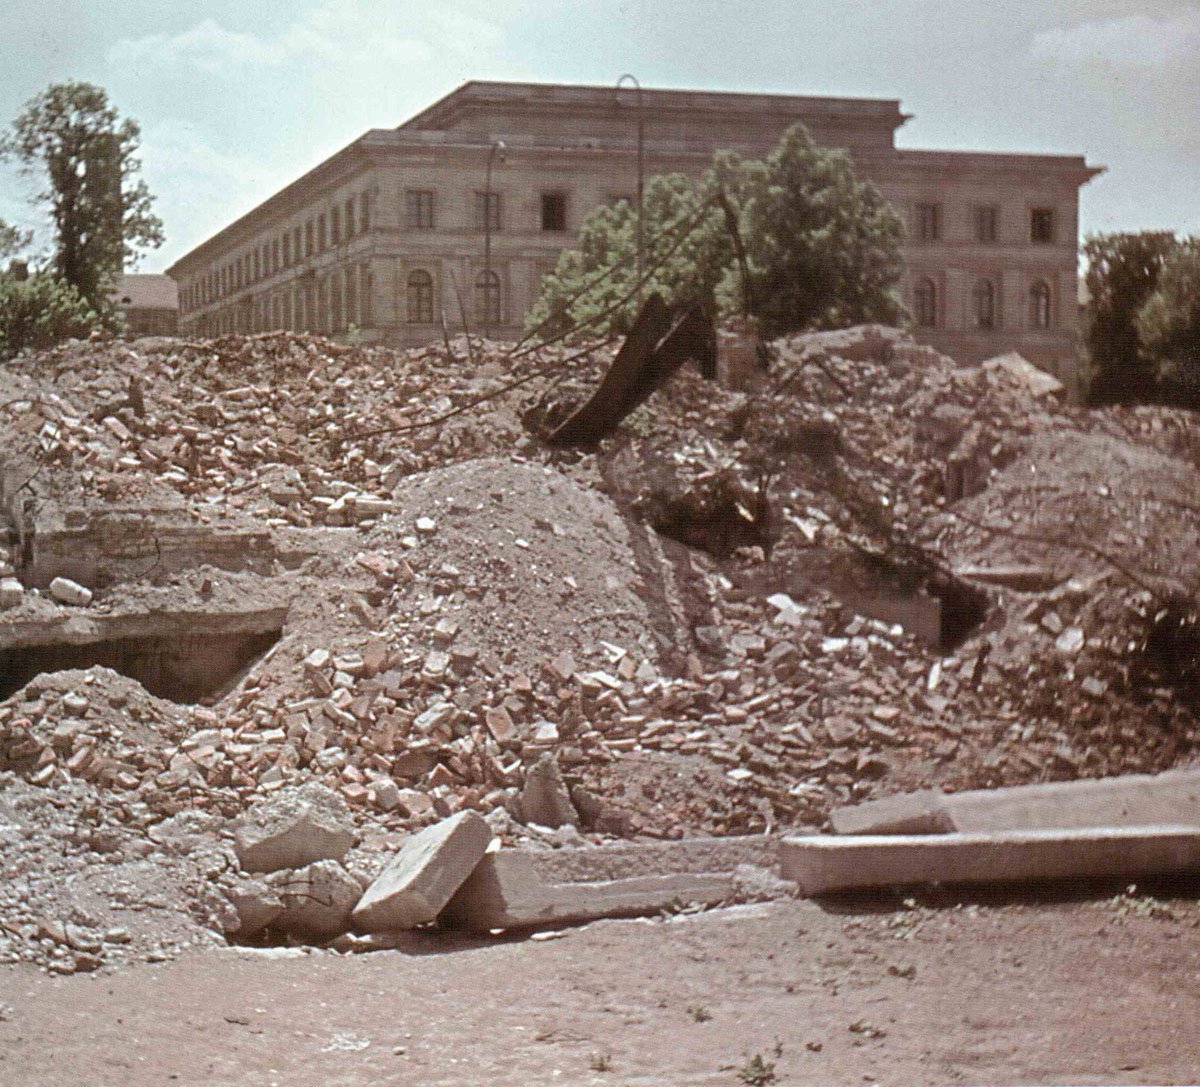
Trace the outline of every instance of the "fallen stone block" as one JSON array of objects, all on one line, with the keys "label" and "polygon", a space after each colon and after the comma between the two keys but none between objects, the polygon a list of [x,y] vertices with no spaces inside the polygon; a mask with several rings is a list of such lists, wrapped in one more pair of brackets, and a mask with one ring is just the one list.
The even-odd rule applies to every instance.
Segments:
[{"label": "fallen stone block", "polygon": [[571,884],[553,884],[542,882],[530,857],[515,851],[501,851],[487,855],[451,899],[438,920],[449,927],[483,931],[584,923],[601,918],[648,916],[673,907],[696,903],[711,905],[727,900],[734,892],[733,875],[684,873],[642,876],[602,882]]},{"label": "fallen stone block", "polygon": [[5,577],[0,580],[0,609],[7,609],[19,606],[22,602],[24,597],[24,589],[22,583],[15,578]]},{"label": "fallen stone block", "polygon": [[324,860],[296,870],[275,872],[268,881],[269,886],[278,893],[283,908],[274,920],[274,927],[285,933],[312,940],[325,941],[346,932],[350,927],[352,911],[362,896],[362,887],[358,880],[336,861]]},{"label": "fallen stone block", "polygon": [[784,838],[779,845],[782,877],[798,884],[803,894],[811,896],[843,891],[925,884],[986,884],[1108,878],[1130,879],[1200,870],[1200,829],[1170,825],[1153,827],[1089,828],[1024,831],[993,834],[815,836]]},{"label": "fallen stone block", "polygon": [[244,880],[227,893],[237,917],[237,925],[226,933],[230,938],[241,940],[249,939],[261,933],[284,912],[284,904],[277,891],[261,880]]},{"label": "fallen stone block", "polygon": [[434,920],[454,894],[481,861],[492,838],[491,828],[477,812],[466,810],[410,836],[365,894],[354,911],[353,920],[356,929],[363,932],[381,932],[407,929]]},{"label": "fallen stone block", "polygon": [[235,827],[235,850],[240,865],[245,872],[273,872],[281,869],[296,868],[321,860],[340,860],[354,843],[353,821],[344,799],[326,786],[315,782],[293,789],[285,789],[251,807]]},{"label": "fallen stone block", "polygon": [[933,790],[888,797],[832,811],[831,824],[837,834],[987,833],[1023,829],[1163,825],[1200,826],[1200,771],[1172,771],[1157,775],[1124,775],[1110,778],[1039,784],[945,794]]},{"label": "fallen stone block", "polygon": [[87,606],[92,602],[93,594],[90,590],[74,581],[60,576],[53,579],[49,586],[49,592],[54,599],[66,605],[77,606]]}]

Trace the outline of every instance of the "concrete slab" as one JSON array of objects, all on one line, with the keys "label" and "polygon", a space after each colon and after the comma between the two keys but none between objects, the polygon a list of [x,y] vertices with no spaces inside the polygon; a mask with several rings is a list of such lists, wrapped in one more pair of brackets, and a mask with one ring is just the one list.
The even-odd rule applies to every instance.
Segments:
[{"label": "concrete slab", "polygon": [[478,931],[575,924],[603,918],[647,916],[677,904],[701,903],[709,906],[728,899],[734,892],[733,876],[726,874],[673,873],[581,884],[552,884],[541,881],[532,858],[518,851],[502,851],[487,855],[446,906],[438,920],[449,927]]},{"label": "concrete slab", "polygon": [[815,836],[782,839],[780,846],[781,875],[797,883],[805,895],[812,896],[841,891],[932,883],[968,884],[1113,878],[1130,879],[1200,870],[1200,829],[1184,826],[1089,828],[1023,831],[994,834]]},{"label": "concrete slab", "polygon": [[457,814],[409,837],[398,853],[369,888],[353,912],[353,924],[361,932],[383,932],[407,929],[434,920],[483,858],[492,836],[489,826],[477,812],[467,810]]},{"label": "concrete slab", "polygon": [[1200,827],[1200,771],[1188,770],[1152,775],[1125,775],[1112,778],[1028,785],[948,794],[930,791],[899,795],[832,811],[831,822],[836,834],[986,833],[1025,829],[1117,826],[1182,825]]},{"label": "concrete slab", "polygon": [[319,782],[311,782],[300,787],[283,790],[254,804],[235,825],[235,851],[242,870],[248,873],[268,873],[283,869],[298,868],[320,860],[341,860],[354,843],[353,819],[343,798]]}]

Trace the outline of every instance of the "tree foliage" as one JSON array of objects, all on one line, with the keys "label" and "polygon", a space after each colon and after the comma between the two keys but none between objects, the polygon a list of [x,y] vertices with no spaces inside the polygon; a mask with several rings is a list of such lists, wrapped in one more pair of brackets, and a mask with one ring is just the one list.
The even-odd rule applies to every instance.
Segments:
[{"label": "tree foliage", "polygon": [[1200,237],[1189,237],[1175,244],[1163,262],[1156,288],[1137,315],[1136,327],[1145,353],[1157,362],[1159,377],[1169,398],[1182,400],[1194,406],[1200,405]]},{"label": "tree foliage", "polygon": [[15,256],[27,247],[31,240],[31,232],[22,230],[0,219],[0,260],[7,259]]},{"label": "tree foliage", "polygon": [[[679,173],[648,178],[643,202],[644,268],[653,270],[643,292],[657,291],[670,303],[697,302],[713,313],[738,311],[745,305],[760,319],[767,334],[871,320],[895,321],[903,314],[895,290],[901,271],[902,222],[872,184],[856,180],[847,154],[818,147],[800,124],[790,129],[765,161],[742,160],[730,152],[720,152],[698,183]],[[528,318],[527,327],[557,332],[591,320],[587,333],[625,333],[637,311],[637,298],[629,298],[636,282],[637,211],[627,200],[594,212],[583,223],[577,247],[562,254],[555,271],[544,279],[541,296]],[[718,193],[724,194],[734,212],[746,252],[749,276],[744,284]]]},{"label": "tree foliage", "polygon": [[1170,232],[1133,233],[1089,234],[1082,249],[1088,264],[1086,282],[1089,297],[1087,317],[1087,341],[1093,372],[1089,396],[1093,403],[1142,403],[1154,396],[1157,362],[1143,343],[1136,323],[1139,312],[1156,289],[1165,261],[1177,243]]},{"label": "tree foliage", "polygon": [[141,247],[157,247],[163,240],[161,221],[152,213],[152,198],[139,170],[140,127],[133,119],[121,119],[102,88],[83,82],[57,83],[27,102],[0,142],[0,154],[16,159],[26,171],[44,176],[46,186],[35,199],[48,208],[55,234],[55,276],[73,287],[98,312],[106,306],[106,291],[127,263],[133,263]]},{"label": "tree foliage", "polygon": [[872,183],[856,179],[848,154],[819,147],[801,125],[791,127],[765,161],[745,163],[740,221],[750,267],[750,308],[761,320],[764,333],[772,336],[801,329],[841,327],[867,321],[898,322],[904,313],[895,289],[902,273],[903,222]]},{"label": "tree foliage", "polygon": [[24,350],[41,350],[69,337],[85,337],[100,326],[101,318],[74,287],[46,272],[27,275],[22,271],[10,270],[0,273],[0,359],[7,359]]}]

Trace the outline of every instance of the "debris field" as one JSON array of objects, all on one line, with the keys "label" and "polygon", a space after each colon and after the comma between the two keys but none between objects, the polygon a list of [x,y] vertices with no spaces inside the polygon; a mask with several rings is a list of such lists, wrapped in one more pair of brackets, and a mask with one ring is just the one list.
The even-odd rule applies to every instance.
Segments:
[{"label": "debris field", "polygon": [[[1014,355],[966,368],[892,329],[869,326],[768,344],[769,364],[733,389],[686,366],[595,449],[555,449],[545,437],[597,388],[613,348],[515,350],[474,337],[407,352],[281,333],[192,342],[171,339],[77,342],[0,367],[0,837],[0,961],[33,961],[62,974],[171,955],[190,943],[291,940],[370,950],[399,929],[473,914],[450,890],[411,883],[418,852],[452,848],[473,879],[505,886],[512,918],[579,915],[565,878],[494,850],[561,856],[619,838],[644,842],[823,829],[833,807],[905,790],[980,788],[1168,770],[1192,758],[1200,683],[1200,636],[1193,604],[1200,579],[1200,429],[1186,412],[1160,408],[1087,410],[1067,405],[1056,382]],[[613,873],[610,903],[742,901],[782,893],[747,853],[722,859],[723,884],[652,885],[644,870]]]}]

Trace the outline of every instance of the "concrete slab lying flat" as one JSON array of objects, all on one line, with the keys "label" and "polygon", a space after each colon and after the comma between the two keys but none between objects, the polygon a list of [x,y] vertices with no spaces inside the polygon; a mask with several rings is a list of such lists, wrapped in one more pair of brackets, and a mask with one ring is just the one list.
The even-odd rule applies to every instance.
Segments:
[{"label": "concrete slab lying flat", "polygon": [[830,819],[837,834],[985,833],[1027,829],[1175,825],[1200,827],[1200,771],[1173,771],[1157,775],[1125,775],[1112,778],[1028,785],[948,794],[931,791],[903,794],[834,810]]},{"label": "concrete slab lying flat", "polygon": [[646,916],[680,903],[716,904],[729,898],[735,889],[731,874],[690,874],[646,875],[602,882],[573,884],[551,884],[542,882],[530,857],[515,851],[502,851],[487,855],[452,898],[438,920],[447,926],[475,931],[524,928],[582,923],[602,918]]},{"label": "concrete slab lying flat", "polygon": [[454,894],[482,860],[492,837],[491,831],[485,820],[475,811],[464,811],[410,836],[400,850],[362,897],[352,914],[354,927],[363,932],[384,932],[408,929],[435,919]]},{"label": "concrete slab lying flat", "polygon": [[1161,826],[1024,831],[990,835],[973,834],[829,836],[783,838],[779,847],[782,876],[799,884],[803,894],[813,896],[842,891],[932,883],[955,884],[1003,883],[1076,879],[1135,878],[1200,870],[1200,829],[1184,826]]}]

